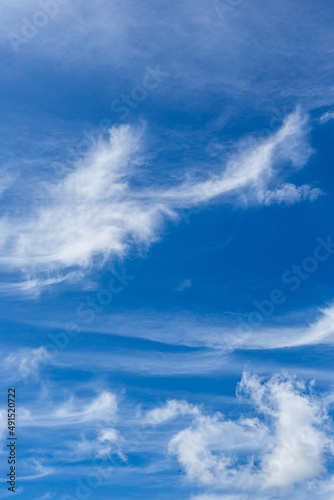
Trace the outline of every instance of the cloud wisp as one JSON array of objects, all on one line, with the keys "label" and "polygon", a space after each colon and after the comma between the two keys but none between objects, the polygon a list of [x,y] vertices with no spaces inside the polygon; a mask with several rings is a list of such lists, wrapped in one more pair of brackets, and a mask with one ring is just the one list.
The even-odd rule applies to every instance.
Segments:
[{"label": "cloud wisp", "polygon": [[176,186],[143,186],[138,180],[139,167],[145,162],[142,133],[128,126],[121,126],[110,131],[110,141],[99,141],[86,156],[77,160],[72,169],[66,176],[47,183],[37,183],[35,196],[39,203],[31,202],[30,206],[15,217],[6,214],[0,221],[3,236],[0,251],[0,266],[25,276],[14,283],[2,285],[2,291],[28,293],[34,293],[35,289],[67,280],[81,279],[94,266],[102,266],[109,258],[124,258],[132,248],[148,247],[159,238],[164,220],[178,217],[179,210],[205,204],[219,197],[226,203],[251,204],[292,203],[308,199],[312,201],[320,194],[320,190],[304,185],[299,187],[285,184],[281,187],[277,187],[283,167],[296,171],[306,164],[312,152],[307,139],[308,129],[307,117],[298,110],[287,117],[281,128],[267,139],[240,145],[239,150],[214,174],[209,175],[207,179],[190,178]]},{"label": "cloud wisp", "polygon": [[37,424],[35,417],[29,410],[25,409],[21,418],[21,426],[29,426],[41,425],[45,427],[71,426],[80,424],[88,427],[92,425],[96,427],[97,423],[107,423],[114,422],[118,411],[117,399],[114,393],[103,391],[93,399],[89,400],[85,400],[70,398],[65,402],[56,406],[49,405],[43,413],[43,424]]}]

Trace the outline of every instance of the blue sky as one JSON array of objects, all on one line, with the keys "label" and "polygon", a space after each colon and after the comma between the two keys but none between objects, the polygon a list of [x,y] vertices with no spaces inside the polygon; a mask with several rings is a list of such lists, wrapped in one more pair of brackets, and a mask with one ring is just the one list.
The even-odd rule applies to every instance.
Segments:
[{"label": "blue sky", "polygon": [[[140,499],[235,500],[334,499],[333,460],[334,449],[333,294],[334,245],[333,202],[334,185],[333,164],[334,103],[333,68],[333,4],[313,1],[214,0],[142,2],[98,0],[92,3],[75,0],[2,1],[0,9],[0,49],[3,62],[0,82],[1,128],[0,222],[1,376],[0,460],[3,479],[7,473],[7,388],[17,388],[18,477],[16,495],[27,500]],[[12,496],[3,480],[0,498]]]}]

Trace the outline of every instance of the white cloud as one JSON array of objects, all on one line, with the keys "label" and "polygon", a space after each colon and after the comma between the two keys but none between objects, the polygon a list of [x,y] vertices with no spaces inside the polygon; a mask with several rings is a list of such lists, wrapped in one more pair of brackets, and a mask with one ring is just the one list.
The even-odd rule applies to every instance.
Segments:
[{"label": "white cloud", "polygon": [[306,385],[291,378],[274,377],[265,384],[258,377],[245,374],[239,386],[239,390],[248,395],[258,408],[261,413],[269,415],[273,420],[274,435],[268,450],[261,457],[261,473],[266,487],[284,487],[320,476],[325,471],[326,453],[332,453],[333,440],[332,429],[327,436],[328,424],[328,417],[320,401],[313,397],[306,394]]},{"label": "white cloud", "polygon": [[146,414],[145,421],[146,423],[154,425],[158,425],[174,419],[181,415],[181,416],[190,415],[197,415],[201,412],[197,407],[189,404],[185,401],[169,400],[165,406],[151,410]]},{"label": "white cloud", "polygon": [[333,343],[334,323],[334,304],[326,308],[319,308],[321,315],[317,320],[310,324],[309,328],[304,331],[301,339],[297,340],[296,345],[305,345],[321,343]]},{"label": "white cloud", "polygon": [[334,111],[329,111],[325,113],[320,117],[319,121],[323,124],[334,119]]},{"label": "white cloud", "polygon": [[97,456],[103,458],[109,457],[116,450],[117,453],[124,462],[127,460],[121,451],[121,444],[123,440],[120,434],[116,429],[110,428],[105,428],[100,431],[98,438],[99,448]]},{"label": "white cloud", "polygon": [[238,492],[252,494],[266,490],[291,488],[298,484],[305,486],[309,480],[322,477],[326,472],[329,458],[333,451],[333,429],[322,400],[317,399],[303,382],[288,376],[273,376],[269,381],[245,373],[238,387],[238,396],[247,398],[257,411],[260,418],[241,418],[237,421],[225,420],[222,415],[207,416],[203,414],[195,415],[191,426],[177,433],[169,443],[169,451],[177,457],[189,480],[220,490],[226,495]]},{"label": "white cloud", "polygon": [[56,471],[56,469],[52,467],[46,466],[42,463],[42,461],[35,459],[30,459],[27,464],[26,462],[24,467],[29,469],[29,475],[23,476],[23,475],[20,477],[21,481],[29,481],[34,480],[54,474]]},{"label": "white cloud", "polygon": [[326,344],[332,344],[334,329],[333,325],[334,315],[334,305],[324,308],[319,308],[319,315],[317,319],[305,326],[285,327],[280,327],[260,330],[255,334],[230,335],[231,347],[257,349],[272,349],[288,347],[294,347],[306,345]]},{"label": "white cloud", "polygon": [[25,281],[14,283],[0,283],[0,292],[4,295],[18,295],[29,298],[37,298],[44,289],[53,285],[58,284],[65,282],[71,283],[80,281],[81,278],[83,278],[83,274],[79,272],[70,272],[62,276],[59,276],[51,278],[44,279],[38,278],[30,279],[28,276]]},{"label": "white cloud", "polygon": [[46,406],[44,402],[45,410],[39,414],[41,418],[37,419],[35,413],[37,408],[21,411],[21,426],[38,426],[49,427],[68,426],[82,424],[82,427],[88,427],[93,424],[95,426],[102,423],[109,423],[115,421],[118,408],[116,395],[108,391],[104,391],[92,399],[82,399],[71,397],[65,402],[55,405],[50,403]]},{"label": "white cloud", "polygon": [[212,486],[228,487],[235,486],[236,481],[249,487],[252,481],[251,472],[252,464],[240,468],[237,462],[238,453],[241,455],[248,452],[250,454],[259,453],[268,443],[268,429],[257,419],[241,419],[236,422],[224,419],[220,414],[209,416],[201,414],[195,419],[190,427],[178,433],[169,443],[169,452],[175,455],[185,471],[188,478],[197,483]]},{"label": "white cloud", "polygon": [[100,421],[104,421],[106,422],[114,420],[116,414],[118,409],[116,396],[110,392],[104,391],[90,402],[86,403],[76,400],[72,398],[55,410],[54,415],[55,422],[59,422],[59,425],[67,424],[88,423]]},{"label": "white cloud", "polygon": [[279,188],[272,190],[259,191],[258,196],[259,202],[265,205],[278,204],[286,204],[290,205],[299,202],[308,200],[313,201],[317,199],[317,198],[324,193],[318,188],[313,188],[308,185],[297,186],[289,183],[285,183]]},{"label": "white cloud", "polygon": [[193,181],[189,180],[179,186],[160,193],[161,199],[168,199],[172,205],[181,207],[192,206],[205,202],[222,195],[226,196],[233,194],[243,201],[252,202],[258,193],[271,183],[279,172],[282,166],[287,164],[295,169],[302,168],[308,160],[313,151],[306,140],[308,129],[308,118],[298,110],[286,118],[281,128],[266,139],[260,141],[248,143],[242,143],[238,152],[228,161],[223,173],[218,174],[203,182],[199,182],[195,178]]},{"label": "white cloud", "polygon": [[123,255],[127,247],[128,237],[143,242],[149,242],[152,237],[155,220],[159,207],[155,210],[137,204],[129,192],[128,179],[139,159],[139,137],[128,126],[112,131],[110,144],[101,142],[82,161],[78,160],[73,171],[63,179],[43,187],[46,193],[45,198],[26,220],[23,215],[18,221],[17,230],[11,230],[9,221],[3,221],[7,228],[7,241],[3,248],[7,245],[15,249],[14,254],[6,259],[9,265],[15,267],[30,267],[28,262],[31,258],[31,267],[45,269],[64,268],[76,265],[86,268],[95,256]]},{"label": "white cloud", "polygon": [[286,118],[281,128],[267,139],[240,146],[239,150],[218,173],[203,181],[193,178],[175,187],[140,187],[135,184],[138,167],[143,161],[141,133],[127,126],[111,129],[109,142],[99,141],[84,158],[78,159],[72,171],[63,178],[50,183],[42,183],[36,186],[39,203],[34,203],[17,218],[6,216],[1,220],[2,236],[0,255],[0,265],[8,269],[25,273],[27,283],[3,284],[3,290],[14,290],[31,293],[33,289],[68,279],[74,279],[73,268],[85,273],[94,265],[102,265],[108,259],[114,257],[124,257],[133,246],[148,246],[157,240],[163,221],[169,217],[175,217],[180,209],[210,202],[214,198],[225,195],[222,201],[256,203],[259,195],[273,183],[282,166],[288,164],[295,169],[301,168],[307,161],[312,151],[306,140],[308,128],[307,119],[299,110]]},{"label": "white cloud", "polygon": [[2,369],[6,374],[10,373],[14,379],[38,378],[40,369],[42,365],[51,362],[51,358],[47,351],[42,347],[34,349],[21,349],[14,353],[12,353],[5,357]]},{"label": "white cloud", "polygon": [[[112,455],[118,455],[122,461],[127,462],[126,458],[123,453],[121,448],[124,441],[119,431],[111,427],[100,429],[95,439],[86,439],[83,435],[79,441],[74,441],[69,443],[70,451],[65,454],[67,460],[72,463],[76,461],[81,461],[90,457],[97,459],[99,458],[107,461]],[[62,456],[64,455],[62,451]]]},{"label": "white cloud", "polygon": [[[96,333],[109,335],[112,327],[113,332],[120,336],[140,338],[172,345],[181,345],[191,347],[209,347],[217,349],[221,354],[230,352],[235,349],[275,349],[305,345],[333,343],[334,326],[334,304],[327,307],[318,308],[316,318],[311,323],[309,317],[315,314],[315,310],[297,311],[300,318],[300,324],[289,326],[271,324],[267,326],[265,322],[258,326],[251,322],[247,323],[247,317],[241,325],[237,322],[213,316],[199,317],[193,314],[167,314],[133,313],[125,315],[121,314],[108,315],[97,318],[93,328]],[[147,368],[152,369],[155,364],[161,363],[161,368],[168,366],[168,355],[172,359],[174,369],[179,374],[178,367],[187,366],[188,354],[168,353],[167,357],[161,356],[161,362],[151,358],[146,360],[147,366],[142,367],[143,374]],[[118,369],[136,367],[135,356],[141,357],[142,352],[138,350],[135,355],[127,353],[123,360],[122,352],[118,353]],[[211,353],[205,352],[192,355],[199,366],[205,365],[209,366]],[[41,323],[40,326],[57,329],[64,328],[66,324],[57,322],[51,323]],[[285,318],[283,323],[287,323],[290,318]],[[141,360],[139,366],[145,364]],[[87,328],[82,331],[91,331]]]}]

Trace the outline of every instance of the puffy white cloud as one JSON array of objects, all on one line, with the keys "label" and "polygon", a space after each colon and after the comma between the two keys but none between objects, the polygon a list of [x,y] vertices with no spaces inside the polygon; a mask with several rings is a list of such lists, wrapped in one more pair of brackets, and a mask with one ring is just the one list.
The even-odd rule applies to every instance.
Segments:
[{"label": "puffy white cloud", "polygon": [[123,440],[120,434],[116,429],[112,428],[105,428],[100,431],[98,438],[99,447],[97,456],[102,458],[109,457],[116,450],[117,453],[123,461],[127,461],[125,457],[121,451],[121,444]]},{"label": "puffy white cloud", "polygon": [[[308,119],[298,110],[287,117],[281,128],[269,138],[241,145],[238,150],[218,172],[201,182],[198,178],[191,178],[177,186],[141,187],[137,181],[138,166],[144,162],[142,149],[142,133],[128,126],[113,128],[110,132],[110,141],[99,141],[85,157],[77,160],[73,168],[65,177],[49,182],[42,182],[36,186],[37,203],[32,202],[30,208],[22,210],[18,217],[6,216],[1,220],[2,236],[0,251],[0,265],[13,272],[20,271],[25,275],[25,281],[2,285],[2,291],[31,292],[46,285],[79,278],[94,265],[102,265],[107,259],[115,257],[123,258],[133,246],[148,246],[157,240],[163,221],[169,217],[176,217],[179,210],[209,202],[214,198],[222,196],[222,201],[236,203],[257,203],[259,194],[264,192],[275,180],[283,165],[289,164],[293,169],[300,168],[306,163],[312,151],[307,141]],[[315,192],[310,189],[307,198],[315,198]],[[293,199],[298,202],[302,197],[301,193]],[[283,195],[277,193],[271,197],[278,198]]]},{"label": "puffy white cloud", "polygon": [[318,476],[325,471],[325,454],[330,453],[333,440],[331,433],[327,436],[328,418],[324,408],[317,399],[305,393],[306,385],[291,378],[274,377],[265,384],[258,377],[245,374],[239,386],[239,390],[248,395],[262,413],[271,416],[273,423],[273,438],[268,450],[263,453],[261,460],[261,471],[266,487],[276,486],[283,487],[308,480]]},{"label": "puffy white cloud", "polygon": [[111,427],[106,428],[102,428],[98,433],[95,439],[88,439],[82,436],[80,440],[71,442],[69,443],[70,451],[66,453],[67,460],[71,462],[82,461],[88,457],[92,457],[95,459],[99,459],[108,460],[113,455],[118,455],[126,463],[126,458],[123,453],[121,448],[124,441],[119,431]]},{"label": "puffy white cloud", "polygon": [[151,410],[146,414],[145,421],[146,423],[154,425],[158,425],[174,419],[181,415],[181,416],[190,415],[198,415],[201,411],[195,406],[191,405],[185,401],[169,400],[165,406]]},{"label": "puffy white cloud", "polygon": [[218,414],[213,416],[201,415],[193,421],[192,426],[178,433],[169,443],[169,452],[177,456],[189,479],[200,484],[222,487],[236,487],[236,482],[250,487],[252,480],[251,474],[252,466],[250,457],[250,464],[241,468],[237,462],[238,454],[258,452],[267,445],[268,437],[268,429],[257,419],[241,419],[236,422],[224,419],[222,415]]},{"label": "puffy white cloud", "polygon": [[318,188],[313,188],[308,185],[297,186],[289,183],[285,183],[279,188],[272,190],[259,191],[258,196],[259,202],[265,205],[278,204],[286,204],[290,205],[304,200],[315,201],[323,192]]},{"label": "puffy white cloud", "polygon": [[189,480],[218,489],[233,496],[237,491],[241,494],[259,492],[262,499],[262,491],[276,489],[281,490],[299,484],[305,486],[309,480],[321,477],[326,471],[327,460],[333,452],[333,427],[325,409],[324,402],[312,395],[312,391],[302,382],[288,376],[274,376],[268,381],[245,373],[238,387],[237,396],[248,398],[259,414],[259,418],[241,418],[236,421],[226,420],[219,414],[212,416],[201,414],[195,415],[191,426],[177,433],[169,442],[169,451],[177,457]]}]

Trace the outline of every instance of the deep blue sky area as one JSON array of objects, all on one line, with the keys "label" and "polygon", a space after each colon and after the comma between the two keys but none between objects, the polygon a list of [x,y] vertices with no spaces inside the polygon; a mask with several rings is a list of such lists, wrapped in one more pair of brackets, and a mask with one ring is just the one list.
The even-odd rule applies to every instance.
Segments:
[{"label": "deep blue sky area", "polygon": [[[0,82],[1,132],[0,221],[0,340],[2,361],[0,371],[0,499],[15,495],[25,500],[151,499],[224,500],[334,500],[333,456],[334,452],[333,292],[334,250],[334,153],[333,2],[242,0],[122,1],[39,0],[2,1],[0,9],[0,55],[3,62]],[[9,464],[8,391],[15,388],[15,460]]]}]

